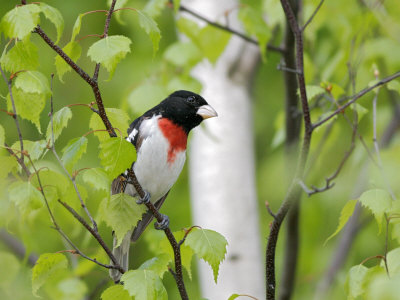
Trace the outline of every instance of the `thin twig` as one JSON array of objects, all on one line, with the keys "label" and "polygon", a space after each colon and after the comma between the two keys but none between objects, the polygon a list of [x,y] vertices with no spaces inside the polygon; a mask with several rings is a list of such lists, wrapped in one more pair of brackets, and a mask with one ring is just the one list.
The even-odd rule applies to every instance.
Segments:
[{"label": "thin twig", "polygon": [[313,130],[322,125],[338,114],[343,112],[347,107],[354,103],[360,98],[369,92],[380,86],[381,86],[399,77],[400,77],[400,71],[397,72],[381,80],[375,84],[362,90],[356,94],[349,98],[352,100],[350,100],[339,108],[337,109],[331,114],[325,118],[321,120],[316,123],[312,124],[312,130]]},{"label": "thin twig", "polygon": [[320,2],[310,17],[306,22],[301,29],[301,31],[304,31],[306,28],[312,21],[315,16],[318,12],[324,2],[324,0],[321,0]]},{"label": "thin twig", "polygon": [[[182,5],[179,7],[180,11],[186,12],[191,15],[198,19],[203,21],[212,26],[222,30],[226,31],[235,35],[250,43],[255,45],[259,45],[258,41],[250,37],[231,28],[210,20],[205,17]],[[272,51],[280,53],[284,53],[286,51],[283,48],[267,44],[267,50]]]},{"label": "thin twig", "polygon": [[17,112],[13,95],[12,90],[12,80],[10,79],[8,80],[3,70],[0,65],[0,71],[4,80],[7,84],[9,93],[10,99],[12,105],[13,113],[13,118],[14,118],[18,134],[20,144],[21,154],[19,161],[20,164],[24,164],[24,148],[22,135],[20,126],[18,118]]}]

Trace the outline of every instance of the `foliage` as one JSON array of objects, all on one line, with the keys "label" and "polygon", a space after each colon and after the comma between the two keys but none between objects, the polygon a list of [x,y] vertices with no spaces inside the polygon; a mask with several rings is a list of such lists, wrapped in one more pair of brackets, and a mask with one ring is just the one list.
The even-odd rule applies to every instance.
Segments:
[{"label": "foliage", "polygon": [[[106,265],[110,259],[98,243],[56,200],[65,202],[87,219],[80,200],[84,202],[98,223],[100,236],[111,246],[111,230],[115,232],[119,244],[146,210],[125,194],[110,195],[110,182],[129,167],[136,158],[135,148],[124,139],[130,121],[157,103],[170,92],[181,88],[201,92],[201,83],[191,77],[192,70],[199,62],[216,64],[233,34],[208,24],[203,26],[179,13],[180,1],[173,1],[174,9],[169,8],[166,0],[138,1],[119,1],[115,10],[110,25],[112,34],[100,37],[94,33],[103,33],[105,15],[94,10],[107,9],[111,2],[95,3],[80,1],[45,3],[34,2],[26,5],[10,1],[0,7],[1,56],[0,65],[7,78],[0,86],[0,225],[23,243],[28,254],[32,252],[41,255],[34,266],[29,266],[26,258],[22,260],[1,242],[0,261],[6,271],[0,279],[0,299],[30,299],[34,295],[49,299],[81,299],[89,295],[107,276],[107,270],[75,254],[71,248],[52,227],[48,207],[63,231],[84,254]],[[334,172],[353,142],[357,146],[337,177],[333,188],[303,201],[300,227],[302,238],[298,272],[301,276],[294,299],[310,299],[336,250],[336,242],[359,203],[363,207],[361,229],[345,268],[324,299],[396,299],[399,293],[400,262],[400,206],[394,198],[399,197],[398,170],[400,165],[398,137],[375,153],[374,128],[379,138],[383,136],[394,111],[393,104],[399,102],[400,83],[395,79],[373,95],[364,97],[314,131],[305,185],[323,186],[325,177]],[[314,124],[339,108],[356,92],[399,69],[399,6],[395,0],[384,1],[326,1],[304,32],[306,89]],[[272,208],[279,207],[286,188],[285,182],[293,173],[285,167],[283,143],[285,138],[282,78],[276,69],[281,55],[267,50],[267,44],[280,45],[286,21],[278,1],[242,1],[237,11],[244,33],[258,42],[262,63],[254,79],[254,105],[258,190],[261,205],[267,198]],[[100,286],[101,299],[162,299],[179,297],[167,269],[174,269],[174,253],[166,237],[158,232],[147,230],[145,237],[136,244],[130,270],[122,276],[123,285]],[[228,241],[220,234],[209,229],[194,228],[173,233],[178,242],[186,238],[180,247],[185,275],[185,283],[193,300],[199,298],[193,255],[211,265],[210,273],[216,283],[220,266],[226,255]],[[49,48],[33,31],[39,24],[55,43],[89,75],[98,62],[101,66],[98,80],[107,114],[118,136],[110,139],[99,114],[91,90],[78,78],[69,64]],[[163,209],[171,218],[171,227],[175,229],[190,225],[187,180],[185,176],[174,187]],[[318,2],[304,0],[303,21],[311,16]],[[261,211],[263,238],[269,230],[270,217],[264,209]],[[19,119],[22,134],[23,156],[20,141],[13,114]],[[277,261],[282,260],[284,251],[278,244]],[[376,112],[371,104],[375,94],[378,98]],[[29,174],[16,161],[23,159]],[[175,30],[186,37],[178,40]],[[353,134],[353,126],[357,126],[356,139]],[[60,160],[53,155],[52,144]],[[230,299],[239,298],[240,294],[233,294]],[[7,143],[15,155],[6,150]],[[11,94],[8,88],[8,78],[11,83]]]}]

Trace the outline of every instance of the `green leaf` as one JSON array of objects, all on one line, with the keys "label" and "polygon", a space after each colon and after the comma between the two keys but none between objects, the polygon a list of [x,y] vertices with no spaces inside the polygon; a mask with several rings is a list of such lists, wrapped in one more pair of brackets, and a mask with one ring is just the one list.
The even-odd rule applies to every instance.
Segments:
[{"label": "green leaf", "polygon": [[339,85],[335,83],[326,81],[325,81],[321,83],[321,85],[325,90],[329,90],[334,99],[337,100],[341,97],[340,96],[345,94],[345,92],[343,88]]},{"label": "green leaf", "polygon": [[40,208],[44,206],[44,201],[41,194],[37,188],[33,186],[30,182],[16,181],[10,185],[8,189],[10,200],[18,207],[21,212],[23,216],[27,216],[31,212]]},{"label": "green leaf", "polygon": [[391,277],[400,274],[400,248],[396,248],[387,253],[387,258],[386,256],[389,273]]},{"label": "green leaf", "polygon": [[[70,41],[62,50],[75,62],[77,62],[81,55],[81,51],[82,51],[81,47],[77,42],[73,41]],[[62,78],[64,74],[72,70],[72,69],[64,60],[61,56],[57,55],[55,58],[55,64],[57,73],[60,81],[63,82]]]},{"label": "green leaf", "polygon": [[138,269],[143,270],[149,270],[153,271],[161,278],[163,277],[164,273],[168,271],[168,265],[171,260],[170,256],[166,254],[161,254],[148,260],[143,263]]},{"label": "green leaf", "polygon": [[167,300],[168,296],[164,286],[160,278],[155,272],[148,270],[131,270],[122,275],[121,280],[124,283],[123,288],[128,291],[130,295],[135,297],[135,299],[158,300]]},{"label": "green leaf", "polygon": [[5,133],[4,129],[2,125],[0,125],[0,145],[3,146],[5,141]]},{"label": "green leaf", "polygon": [[[112,108],[105,108],[106,112],[109,119],[114,128],[117,128],[116,132],[119,136],[119,134],[125,135],[129,126],[130,118],[126,112],[120,109]],[[93,130],[106,129],[101,119],[97,114],[93,113],[90,119],[89,123],[89,127]],[[98,131],[100,132],[94,132],[94,135],[97,136],[100,141],[104,141],[109,139],[109,133],[105,132]]]},{"label": "green leaf", "polygon": [[227,299],[229,300],[233,300],[241,296],[242,295],[237,294],[233,294]]},{"label": "green leaf", "polygon": [[76,36],[79,34],[81,27],[82,19],[85,14],[79,14],[74,24],[72,32],[71,42],[75,41]]},{"label": "green leaf", "polygon": [[75,138],[69,141],[62,151],[63,155],[61,159],[64,165],[67,169],[67,170],[71,170],[72,168],[82,156],[86,152],[88,141],[86,137],[78,137],[80,138]]},{"label": "green leaf", "polygon": [[[320,95],[325,93],[325,89],[320,86],[314,85],[307,85],[306,88],[307,97],[309,102],[313,100],[316,97]],[[299,89],[297,92],[299,96]]]},{"label": "green leaf", "polygon": [[8,175],[8,174],[17,169],[19,165],[18,165],[17,161],[14,157],[10,156],[0,156],[0,167],[1,165],[0,172],[0,180],[3,179],[5,179]]},{"label": "green leaf", "polygon": [[117,246],[120,245],[126,233],[130,230],[134,228],[139,220],[141,219],[142,215],[146,210],[145,206],[136,204],[135,198],[123,193],[113,195],[108,200],[105,208],[103,217],[108,226],[110,226],[114,231],[117,238]]},{"label": "green leaf", "polygon": [[176,42],[171,45],[166,49],[164,53],[164,57],[167,61],[176,66],[181,67],[188,67],[193,66],[199,62],[202,58],[202,54],[200,50],[194,43],[190,42]]},{"label": "green leaf", "polygon": [[152,18],[155,18],[159,16],[164,8],[165,8],[168,2],[168,0],[149,0],[143,10],[144,12]]},{"label": "green leaf", "polygon": [[42,94],[46,95],[51,93],[49,84],[48,80],[45,75],[44,76],[41,72],[35,71],[26,71],[19,74],[18,75],[15,81],[15,87],[19,88],[21,90],[26,93],[33,93]]},{"label": "green leaf", "polygon": [[396,80],[393,80],[389,82],[386,86],[389,90],[391,90],[395,91],[400,94],[400,82]]},{"label": "green leaf", "polygon": [[131,41],[128,37],[117,35],[109,36],[94,43],[88,50],[87,54],[94,62],[102,64],[107,69],[110,74],[110,80],[112,77],[116,67],[120,60],[124,58],[129,51],[130,53],[130,47]]},{"label": "green leaf", "polygon": [[178,76],[180,77],[175,76],[168,82],[167,89],[169,93],[171,93],[177,90],[183,89],[192,91],[196,93],[200,93],[202,88],[202,87],[201,83],[197,80],[189,76],[183,76],[185,75],[181,76]]},{"label": "green leaf", "polygon": [[339,219],[339,223],[335,232],[328,237],[325,242],[324,245],[332,238],[338,234],[340,232],[347,222],[352,215],[354,211],[355,207],[357,203],[357,200],[349,200],[345,205],[342,210]]},{"label": "green leaf", "polygon": [[358,266],[353,266],[349,271],[346,282],[346,287],[348,299],[355,299],[359,296],[361,296],[364,292],[364,281],[368,271],[368,268],[367,268],[362,265],[356,265]]},{"label": "green leaf", "polygon": [[180,32],[184,34],[189,38],[195,43],[196,43],[197,38],[199,35],[201,30],[198,24],[195,22],[189,19],[185,18],[179,18],[176,24]]},{"label": "green leaf", "polygon": [[231,34],[225,31],[221,30],[215,28],[210,25],[208,25],[201,29],[198,37],[193,42],[197,43],[202,50],[205,56],[211,63],[215,63],[220,56],[224,50],[229,41]]},{"label": "green leaf", "polygon": [[109,191],[110,189],[111,184],[109,179],[106,173],[100,168],[94,168],[84,171],[83,176],[83,181],[88,184],[92,186],[95,190],[100,190]]},{"label": "green leaf", "polygon": [[382,220],[384,213],[390,210],[392,204],[392,200],[390,194],[386,191],[382,189],[372,189],[365,192],[361,195],[359,200],[363,206],[368,208],[372,213],[374,215],[380,230],[381,226]]},{"label": "green leaf", "polygon": [[18,274],[18,273],[20,269],[21,265],[19,261],[13,254],[6,252],[1,251],[0,254],[0,263],[2,267],[3,272],[0,272],[0,286],[3,288],[7,288],[14,280]]},{"label": "green leaf", "polygon": [[260,50],[264,61],[266,57],[267,44],[271,36],[271,32],[269,28],[265,22],[262,15],[263,11],[252,7],[247,5],[241,7],[239,11],[238,17],[242,22],[246,31],[251,35],[255,36],[257,38]]},{"label": "green leaf", "polygon": [[174,12],[177,13],[179,11],[180,5],[181,0],[173,0],[174,8]]},{"label": "green leaf", "polygon": [[[19,89],[13,87],[12,91],[17,113],[21,118],[26,119],[32,122],[37,128],[40,134],[41,133],[40,122],[40,114],[43,110],[45,106],[45,101],[46,99],[44,94],[30,93],[26,93]],[[7,107],[9,111],[12,111],[12,106],[10,96],[8,93],[7,100]]]},{"label": "green leaf", "polygon": [[[46,148],[47,144],[45,140],[31,141],[27,140],[23,140],[24,150],[26,150],[30,156],[30,158],[34,161],[38,160],[42,155]],[[18,141],[11,146],[11,148],[16,149],[20,149],[20,142]]]},{"label": "green leaf", "polygon": [[128,102],[133,113],[137,115],[140,115],[146,111],[150,108],[160,103],[165,96],[167,92],[163,85],[150,82],[148,82],[139,86],[130,93],[128,97]]},{"label": "green leaf", "polygon": [[27,5],[17,6],[6,14],[3,17],[1,21],[0,26],[6,37],[12,38],[16,37],[17,38],[22,39],[31,33],[31,32],[38,24],[40,20],[39,17],[40,8],[34,4],[29,4]]},{"label": "green leaf", "polygon": [[24,38],[26,39],[20,40],[16,40],[14,46],[7,52],[2,55],[0,62],[3,67],[6,71],[14,73],[23,70],[35,69],[39,66],[39,61],[38,50],[35,44],[31,43],[29,37]]},{"label": "green leaf", "polygon": [[137,11],[139,15],[139,23],[140,27],[144,29],[146,33],[147,34],[148,34],[153,44],[153,56],[158,51],[159,47],[159,42],[161,38],[161,33],[156,22],[148,15],[145,12],[138,10]]},{"label": "green leaf", "polygon": [[106,289],[101,295],[101,299],[104,300],[116,300],[114,299],[123,300],[130,300],[132,299],[129,294],[127,290],[125,290],[123,285],[122,285],[116,284],[118,285],[114,285]]},{"label": "green leaf", "polygon": [[[70,108],[68,107],[64,107],[58,111],[54,113],[53,118],[53,123],[54,143],[60,135],[63,129],[67,126],[68,122],[72,117],[72,112]],[[46,133],[46,140],[48,141],[52,139],[51,132],[52,128],[51,127],[51,121],[50,121],[47,128]]]},{"label": "green leaf", "polygon": [[122,138],[119,137],[115,138],[111,138],[107,140],[100,143],[100,150],[99,157],[104,168],[108,175],[111,180],[115,178],[122,173],[127,169],[131,167],[132,163],[136,160],[136,151],[133,145],[129,142]]},{"label": "green leaf", "polygon": [[55,42],[55,44],[57,44],[61,38],[62,32],[64,28],[64,21],[62,16],[60,12],[55,8],[44,3],[40,3],[40,5],[41,11],[49,21],[53,23],[56,28],[57,34],[57,38]]},{"label": "green leaf", "polygon": [[32,290],[34,295],[37,296],[37,292],[39,289],[46,281],[49,277],[54,275],[54,273],[58,270],[67,268],[67,259],[63,254],[59,253],[45,253],[40,256],[35,265],[32,272]]},{"label": "green leaf", "polygon": [[218,271],[220,263],[224,260],[226,252],[227,242],[223,236],[217,232],[211,230],[194,228],[189,234],[185,242],[185,244],[191,248],[199,257],[205,261],[212,267],[214,275],[214,279],[217,284]]},{"label": "green leaf", "polygon": [[63,280],[57,284],[57,288],[62,292],[63,298],[64,299],[84,299],[87,294],[88,290],[87,286],[84,281],[78,278],[68,278]]}]

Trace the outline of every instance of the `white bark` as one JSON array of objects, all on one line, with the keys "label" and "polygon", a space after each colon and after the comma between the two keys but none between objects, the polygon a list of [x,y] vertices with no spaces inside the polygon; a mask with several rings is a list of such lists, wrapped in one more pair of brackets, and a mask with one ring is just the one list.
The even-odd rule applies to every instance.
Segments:
[{"label": "white bark", "polygon": [[[214,282],[212,272],[209,266],[203,262],[199,263],[202,296],[208,299],[226,299],[233,293],[252,295],[260,299],[264,297],[264,261],[261,247],[255,186],[252,105],[248,90],[249,79],[258,62],[258,49],[238,38],[233,37],[224,53],[214,66],[205,60],[194,69],[193,74],[203,85],[202,96],[217,110],[219,117],[205,121],[202,126],[193,132],[191,143],[189,159],[192,207],[195,225],[214,230],[224,235],[229,243],[225,261],[221,264],[217,286]],[[238,2],[231,0],[208,1],[200,0],[182,1],[184,5],[213,20],[221,19],[225,11],[237,7]],[[238,28],[237,21],[231,18],[230,25]]]}]

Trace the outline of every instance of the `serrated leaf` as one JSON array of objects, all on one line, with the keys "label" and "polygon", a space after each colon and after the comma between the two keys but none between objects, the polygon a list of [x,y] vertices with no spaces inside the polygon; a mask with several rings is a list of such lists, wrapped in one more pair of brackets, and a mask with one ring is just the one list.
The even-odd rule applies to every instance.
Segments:
[{"label": "serrated leaf", "polygon": [[368,271],[368,268],[367,268],[362,265],[356,265],[358,266],[354,266],[349,270],[346,282],[346,287],[348,299],[356,299],[356,298],[364,293],[364,281]]},{"label": "serrated leaf", "polygon": [[[30,93],[26,93],[19,89],[13,87],[12,90],[17,113],[21,118],[26,119],[32,122],[37,128],[40,134],[41,133],[40,120],[40,114],[43,110],[45,106],[45,102],[46,98],[44,94]],[[12,111],[12,106],[10,96],[9,94],[7,97],[7,107],[9,111]]]},{"label": "serrated leaf", "polygon": [[15,81],[15,87],[19,88],[21,90],[26,93],[34,93],[47,95],[51,92],[48,80],[45,75],[44,76],[41,72],[35,71],[27,71],[19,73]]},{"label": "serrated leaf", "polygon": [[169,62],[176,66],[181,67],[188,67],[193,66],[197,63],[202,59],[202,54],[200,50],[194,43],[190,42],[183,42],[179,41],[171,45],[165,50],[164,54],[164,58]]},{"label": "serrated leaf", "polygon": [[388,268],[389,273],[391,277],[394,276],[398,275],[400,272],[400,248],[396,248],[387,253],[386,260],[388,261],[386,261]]},{"label": "serrated leaf", "polygon": [[201,29],[199,35],[193,42],[197,43],[202,50],[204,55],[211,63],[215,63],[220,56],[224,50],[230,39],[231,35],[225,31],[221,30],[215,28],[210,25],[208,25]]},{"label": "serrated leaf", "polygon": [[[120,130],[116,130],[117,135],[125,135],[129,126],[129,122],[130,118],[126,112],[120,109],[112,108],[105,108],[106,112],[109,119],[114,128],[118,128]],[[106,129],[101,119],[97,114],[93,113],[90,119],[89,123],[89,127],[93,130]],[[106,132],[100,132],[94,132],[94,135],[97,136],[100,141],[108,140],[110,135]]]},{"label": "serrated leaf", "polygon": [[[60,136],[63,129],[67,126],[68,122],[72,117],[72,112],[70,108],[68,107],[63,107],[63,108],[53,114],[53,127],[54,139],[53,143]],[[51,140],[52,136],[52,132],[51,121],[50,121],[47,128],[46,133],[46,139],[47,141]]]},{"label": "serrated leaf", "polygon": [[9,193],[10,200],[15,203],[15,204],[19,209],[24,216],[33,211],[40,208],[44,206],[44,201],[41,194],[36,187],[35,187],[29,182],[18,181],[13,183],[12,183],[8,189]]},{"label": "serrated leaf", "polygon": [[[40,178],[42,185],[44,188],[45,195],[49,202],[59,199],[65,200],[67,194],[69,190],[74,191],[72,185],[66,175],[57,172],[47,168],[43,168],[45,169],[40,170]],[[31,178],[31,184],[35,186],[39,186],[36,175]]]},{"label": "serrated leaf", "polygon": [[[73,41],[71,41],[63,48],[61,49],[75,62],[77,62],[81,55],[81,51],[82,51],[81,47],[77,42]],[[64,61],[65,60],[58,55],[55,58],[55,64],[57,73],[60,81],[63,82],[62,78],[64,74],[72,70],[72,68]]]},{"label": "serrated leaf", "polygon": [[334,233],[327,238],[324,244],[325,245],[328,241],[339,233],[346,224],[349,219],[352,215],[354,211],[355,207],[357,203],[357,200],[349,200],[345,205],[342,210],[339,219],[339,223]]},{"label": "serrated leaf", "polygon": [[138,269],[143,270],[150,270],[154,271],[161,279],[163,277],[164,273],[168,271],[168,265],[171,260],[170,256],[166,254],[161,254],[148,260],[143,263]]},{"label": "serrated leaf", "polygon": [[159,16],[164,8],[165,8],[168,2],[168,0],[149,0],[143,10],[146,14],[148,14],[151,18],[155,18]]},{"label": "serrated leaf", "polygon": [[0,254],[0,263],[2,267],[3,272],[0,272],[0,286],[4,289],[10,288],[9,287],[9,286],[15,279],[20,269],[21,265],[19,261],[13,254],[6,252],[1,251]]},{"label": "serrated leaf", "polygon": [[400,82],[397,81],[397,80],[393,80],[389,82],[386,86],[389,90],[391,90],[395,91],[400,94]]},{"label": "serrated leaf", "polygon": [[217,232],[211,230],[205,229],[194,228],[189,234],[185,242],[185,244],[191,248],[198,256],[200,258],[207,262],[213,269],[214,277],[215,282],[217,283],[218,272],[220,263],[224,260],[226,253],[227,241],[222,235]]},{"label": "serrated leaf", "polygon": [[17,38],[22,39],[31,33],[31,32],[38,24],[40,19],[39,18],[40,9],[37,5],[33,4],[26,4],[28,5],[17,6],[13,9],[4,15],[1,21],[0,26],[6,37],[12,38],[16,37]]},{"label": "serrated leaf", "polygon": [[63,254],[59,253],[45,253],[40,256],[35,265],[32,272],[32,290],[34,295],[37,296],[37,292],[41,286],[45,283],[48,278],[53,275],[58,270],[66,268],[68,263],[66,258]]},{"label": "serrated leaf", "polygon": [[379,227],[380,231],[382,220],[384,213],[390,210],[392,204],[392,200],[390,194],[386,191],[382,189],[372,189],[365,192],[361,195],[359,200],[363,206],[368,208],[372,213],[374,215]]},{"label": "serrated leaf", "polygon": [[255,36],[257,38],[260,50],[263,60],[267,59],[266,58],[267,44],[271,36],[271,32],[269,28],[263,19],[262,10],[256,9],[250,6],[246,5],[241,7],[239,11],[238,17],[242,22],[246,31],[251,35]]},{"label": "serrated leaf", "polygon": [[110,189],[111,184],[109,179],[105,171],[100,168],[93,168],[86,170],[83,174],[83,178],[84,182],[92,186],[94,189],[99,190],[109,191]]},{"label": "serrated leaf", "polygon": [[[30,156],[30,158],[34,161],[39,159],[42,155],[46,148],[47,144],[45,140],[33,141],[27,140],[23,140],[24,150],[26,150]],[[18,141],[11,146],[11,148],[16,149],[20,149],[20,142]]]},{"label": "serrated leaf", "polygon": [[160,278],[155,272],[148,270],[131,270],[122,275],[121,280],[124,284],[123,286],[125,290],[127,290],[130,295],[135,297],[135,299],[158,300],[167,300],[168,298],[167,293]]},{"label": "serrated leaf", "polygon": [[152,42],[153,46],[153,56],[158,51],[159,47],[159,42],[161,38],[161,33],[156,22],[148,15],[145,12],[138,10],[137,11],[139,15],[139,23],[140,27],[142,27],[149,36]]},{"label": "serrated leaf", "polygon": [[88,142],[88,139],[85,137],[78,137],[80,138],[75,138],[69,141],[68,143],[62,151],[63,155],[61,159],[64,165],[67,169],[67,170],[71,170],[72,168],[82,156],[86,151]]},{"label": "serrated leaf", "polygon": [[125,290],[123,285],[116,284],[118,285],[114,285],[106,289],[101,295],[101,299],[104,300],[116,300],[114,299],[123,300],[130,300],[132,299],[127,290]]},{"label": "serrated leaf", "polygon": [[75,41],[76,36],[79,34],[81,27],[82,19],[85,14],[79,14],[74,24],[72,32],[71,42]]},{"label": "serrated leaf", "polygon": [[117,35],[109,36],[94,43],[88,50],[87,54],[94,62],[102,64],[107,69],[110,74],[109,79],[111,79],[117,65],[126,55],[130,51],[130,47],[131,41],[128,37]]},{"label": "serrated leaf", "polygon": [[127,169],[131,167],[132,163],[136,160],[136,151],[134,147],[131,143],[120,137],[112,138],[107,140],[100,143],[100,150],[99,157],[104,168],[108,175],[111,180],[115,178],[122,173]]},{"label": "serrated leaf", "polygon": [[39,61],[38,50],[35,44],[31,43],[29,36],[24,39],[15,41],[15,45],[7,52],[2,54],[1,60],[1,64],[6,71],[14,73],[23,70],[35,69],[39,66]]},{"label": "serrated leaf", "polygon": [[114,231],[117,238],[117,246],[120,245],[126,233],[130,230],[134,228],[139,220],[141,219],[142,215],[146,210],[145,206],[136,204],[136,199],[124,193],[115,194],[110,197],[107,202],[105,209],[103,213],[103,217],[108,226],[110,226]]},{"label": "serrated leaf", "polygon": [[130,93],[128,97],[128,103],[133,113],[137,115],[140,115],[146,111],[150,108],[160,103],[165,96],[167,92],[163,85],[149,82],[139,86]]},{"label": "serrated leaf", "polygon": [[55,42],[55,44],[57,44],[61,38],[62,32],[64,28],[64,21],[62,16],[60,12],[55,8],[42,2],[41,4],[40,2],[40,7],[41,11],[50,22],[52,22],[56,28],[57,34],[57,38]]}]

